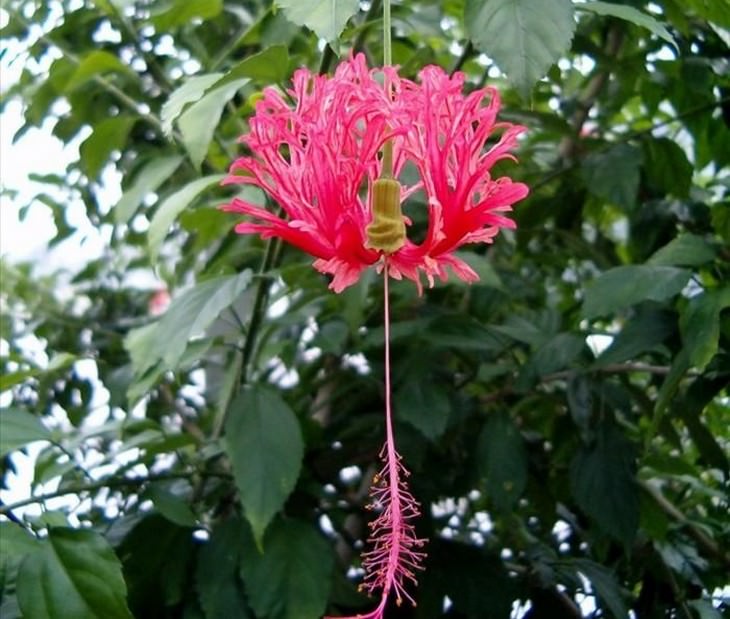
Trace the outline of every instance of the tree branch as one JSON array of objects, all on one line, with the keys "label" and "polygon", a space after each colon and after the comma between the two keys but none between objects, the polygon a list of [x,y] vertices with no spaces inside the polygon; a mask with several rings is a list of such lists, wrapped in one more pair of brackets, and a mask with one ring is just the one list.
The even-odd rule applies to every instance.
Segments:
[{"label": "tree branch", "polygon": [[700,528],[690,521],[685,514],[664,496],[659,488],[647,481],[641,480],[639,483],[640,487],[650,496],[661,510],[673,520],[686,528],[688,533],[707,554],[720,562],[724,565],[730,568],[730,553],[724,550]]},{"label": "tree branch", "polygon": [[14,510],[31,504],[44,503],[49,500],[69,495],[78,495],[104,488],[137,487],[153,482],[179,479],[187,479],[196,475],[201,475],[205,477],[214,477],[230,479],[230,475],[225,473],[192,471],[177,473],[162,473],[144,477],[128,478],[124,477],[112,478],[106,478],[93,482],[68,487],[55,491],[27,498],[11,504],[4,504],[0,502],[0,515],[7,516]]}]

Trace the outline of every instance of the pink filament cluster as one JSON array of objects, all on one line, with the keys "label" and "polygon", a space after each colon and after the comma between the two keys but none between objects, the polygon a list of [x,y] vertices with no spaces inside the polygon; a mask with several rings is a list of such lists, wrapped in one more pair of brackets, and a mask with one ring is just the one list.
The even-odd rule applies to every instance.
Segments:
[{"label": "pink filament cluster", "polygon": [[427,541],[417,537],[412,521],[420,515],[418,503],[408,489],[405,479],[409,474],[403,464],[400,454],[396,453],[390,443],[386,443],[379,455],[384,462],[382,470],[375,476],[371,490],[371,502],[368,508],[381,511],[377,518],[368,524],[371,530],[369,541],[373,547],[362,555],[366,576],[360,588],[370,594],[382,590],[381,604],[366,617],[381,618],[389,593],[395,594],[396,603],[400,605],[404,598],[415,606],[415,602],[404,586],[408,582],[416,584],[416,571],[423,569],[421,564],[426,555],[421,549]]}]

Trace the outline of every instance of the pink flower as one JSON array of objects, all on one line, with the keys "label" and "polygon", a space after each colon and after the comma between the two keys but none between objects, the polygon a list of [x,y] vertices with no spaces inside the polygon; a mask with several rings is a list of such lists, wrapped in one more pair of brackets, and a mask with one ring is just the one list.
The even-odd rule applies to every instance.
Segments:
[{"label": "pink flower", "polygon": [[295,74],[289,94],[294,108],[273,88],[266,88],[250,122],[250,132],[240,139],[252,153],[233,162],[225,184],[251,184],[262,189],[283,211],[282,216],[237,197],[223,208],[249,217],[235,227],[238,233],[259,233],[262,238],[279,237],[315,257],[314,268],[334,276],[330,287],[337,292],[355,283],[364,269],[380,261],[382,252],[367,247],[366,227],[372,220],[372,187],[382,173],[378,154],[386,140],[393,143],[393,173],[397,179],[409,161],[420,173],[420,181],[401,189],[401,201],[420,190],[425,193],[430,214],[426,237],[419,245],[407,239],[403,247],[388,255],[389,273],[398,280],[405,276],[419,284],[422,273],[433,286],[435,276],[446,280],[448,269],[467,282],[477,281],[478,275],[453,252],[466,243],[491,242],[500,228],[516,226],[506,215],[513,204],[527,195],[529,188],[506,177],[492,179],[490,171],[495,162],[508,157],[524,127],[495,121],[501,103],[496,89],[485,88],[463,95],[464,74],[447,75],[440,67],[428,66],[419,73],[419,84],[399,77],[391,66],[368,71],[362,54],[341,63],[331,79],[300,68]]}]

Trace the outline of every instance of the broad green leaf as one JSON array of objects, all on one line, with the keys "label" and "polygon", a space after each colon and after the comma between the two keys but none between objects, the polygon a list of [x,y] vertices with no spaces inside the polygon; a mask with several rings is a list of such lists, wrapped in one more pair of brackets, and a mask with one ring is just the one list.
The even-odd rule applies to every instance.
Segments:
[{"label": "broad green leaf", "polygon": [[157,12],[151,15],[150,20],[156,28],[158,32],[166,32],[173,28],[186,25],[192,20],[197,19],[207,20],[216,17],[221,14],[223,7],[223,0],[174,0],[169,7],[160,12]]},{"label": "broad green leaf", "polygon": [[633,7],[622,4],[613,3],[591,0],[591,1],[574,5],[577,10],[590,11],[599,15],[615,17],[624,20],[628,21],[636,25],[647,29],[667,42],[676,48],[676,43],[664,24],[663,24],[653,17]]},{"label": "broad green leaf", "polygon": [[42,424],[38,417],[22,409],[10,407],[0,409],[0,458],[15,450],[35,441],[50,440],[51,434]]},{"label": "broad green leaf", "polygon": [[173,223],[179,214],[206,189],[213,185],[218,185],[225,175],[211,175],[193,180],[169,196],[160,204],[151,221],[148,231],[148,246],[152,262],[157,260],[159,250]]},{"label": "broad green leaf", "polygon": [[628,265],[613,268],[603,273],[589,284],[585,293],[582,315],[587,318],[607,315],[645,300],[664,301],[679,293],[687,283],[691,274],[689,271],[673,267],[648,265]]},{"label": "broad green leaf", "polygon": [[569,49],[575,28],[573,3],[569,0],[544,0],[538,3],[533,0],[467,0],[465,7],[465,22],[468,36],[478,48],[493,58],[497,64],[519,91],[524,99],[528,99],[534,84],[543,77],[552,64],[556,63]]},{"label": "broad green leaf", "polygon": [[645,167],[647,179],[652,186],[676,197],[684,198],[688,196],[691,185],[693,170],[692,164],[688,161],[687,156],[683,148],[673,140],[666,138],[654,138],[643,141],[643,147]]},{"label": "broad green leaf", "polygon": [[236,92],[248,82],[248,78],[241,78],[230,82],[220,87],[208,90],[201,99],[189,106],[177,119],[177,124],[182,136],[182,140],[189,154],[193,165],[198,168],[206,155],[216,127],[220,120],[223,109]]},{"label": "broad green leaf", "polygon": [[114,208],[114,218],[116,224],[125,224],[130,220],[146,195],[153,192],[174,173],[182,161],[182,157],[177,154],[165,157],[159,157],[148,161],[135,177],[134,181],[124,193]]},{"label": "broad green leaf", "polygon": [[130,331],[124,342],[124,346],[129,352],[136,375],[140,376],[159,361],[163,361],[168,369],[175,369],[183,354],[190,339],[203,333],[219,315],[221,311],[231,305],[248,286],[251,280],[251,272],[247,270],[239,274],[207,280],[188,289],[172,301],[164,315],[155,323]]},{"label": "broad green leaf", "polygon": [[29,531],[23,529],[23,527],[8,520],[0,521],[0,540],[2,540],[2,551],[3,555],[10,556],[19,559],[24,558],[42,548],[43,542]]},{"label": "broad green leaf", "polygon": [[451,408],[451,403],[446,389],[434,382],[415,376],[409,380],[396,392],[394,409],[396,417],[407,422],[418,430],[426,437],[431,440],[435,440],[442,435],[446,428]]},{"label": "broad green leaf", "polygon": [[126,603],[126,586],[122,574],[121,565],[112,548],[102,536],[90,530],[81,530],[66,528],[51,528],[41,550],[28,556],[21,566],[18,577],[17,588],[18,601],[24,616],[36,619],[101,619],[133,619]]},{"label": "broad green leaf", "polygon": [[485,481],[486,492],[493,504],[500,510],[508,510],[524,491],[527,483],[527,457],[524,441],[518,429],[506,411],[501,411],[490,416],[480,435],[476,451],[478,473]]},{"label": "broad green leaf", "polygon": [[176,89],[170,96],[161,109],[161,118],[164,132],[168,135],[172,134],[173,123],[181,114],[187,105],[199,100],[203,95],[205,91],[223,77],[223,73],[211,73],[187,78],[183,85]]},{"label": "broad green leaf", "polygon": [[128,135],[138,118],[126,115],[120,115],[110,118],[106,118],[94,126],[92,134],[82,142],[79,148],[81,168],[90,180],[96,180],[104,166],[108,161],[111,154],[114,150],[121,150],[127,141]]},{"label": "broad green leaf", "polygon": [[624,325],[609,347],[605,349],[595,362],[596,367],[606,364],[618,363],[633,359],[642,353],[652,350],[663,342],[676,331],[676,313],[650,308],[641,310]]},{"label": "broad green leaf", "polygon": [[135,523],[134,527],[124,537],[118,548],[118,553],[123,562],[124,575],[129,591],[129,605],[135,617],[150,618],[164,617],[185,597],[190,599],[192,584],[192,574],[193,562],[198,544],[193,537],[191,528],[178,526],[158,514],[152,514]]},{"label": "broad green leaf", "polygon": [[166,518],[177,525],[185,527],[190,527],[195,526],[197,520],[188,503],[168,490],[157,484],[149,487],[143,496],[153,502],[157,511]]},{"label": "broad green leaf", "polygon": [[720,289],[707,291],[691,299],[681,315],[680,324],[684,345],[689,355],[690,364],[701,370],[705,368],[717,352],[720,334],[720,313],[730,305],[730,286],[726,286]]},{"label": "broad green leaf", "polygon": [[101,50],[94,50],[85,55],[65,86],[65,91],[69,92],[84,84],[96,76],[111,72],[122,73],[128,75],[134,75],[134,72],[115,55],[107,51]]},{"label": "broad green leaf", "polygon": [[559,333],[546,342],[536,350],[530,361],[530,366],[533,367],[536,373],[541,376],[565,369],[569,367],[586,347],[585,338],[573,333]]},{"label": "broad green leaf", "polygon": [[602,530],[628,547],[633,540],[638,526],[639,510],[639,500],[634,471],[634,452],[632,444],[625,438],[620,430],[612,423],[603,422],[598,431],[593,445],[581,447],[571,463],[570,477],[572,494],[581,510],[593,519]]},{"label": "broad green leaf", "polygon": [[594,195],[624,209],[629,210],[635,207],[640,178],[640,170],[643,159],[642,151],[628,144],[620,144],[605,151],[592,153],[583,160],[581,170],[588,191]]},{"label": "broad green leaf", "polygon": [[331,43],[336,50],[339,46],[335,44],[347,21],[359,11],[359,0],[276,0],[276,5],[282,8],[287,19],[298,25],[306,26],[320,37]]},{"label": "broad green leaf", "polygon": [[246,518],[250,522],[257,545],[261,546],[266,528],[294,488],[300,472],[304,450],[304,446],[299,423],[294,413],[277,393],[266,387],[254,386],[245,390],[231,403],[226,424],[224,447],[232,465],[234,477]]},{"label": "broad green leaf", "polygon": [[260,52],[247,57],[233,67],[219,80],[212,87],[217,88],[243,78],[248,78],[264,84],[281,84],[288,78],[290,61],[287,48],[282,45],[274,45]]},{"label": "broad green leaf", "polygon": [[217,523],[208,542],[200,549],[195,574],[196,587],[201,606],[205,614],[205,619],[248,619],[250,615],[239,574],[239,565],[245,546],[245,540],[248,530],[246,523],[236,517]]},{"label": "broad green leaf", "polygon": [[316,528],[301,521],[290,519],[275,521],[265,536],[263,553],[259,553],[250,541],[246,552],[242,557],[240,567],[251,607],[257,616],[269,619],[320,619],[326,608],[331,585],[334,562],[332,547]]},{"label": "broad green leaf", "polygon": [[648,264],[670,266],[701,266],[715,259],[716,251],[714,247],[701,237],[690,233],[686,233],[678,236],[654,253],[647,262]]},{"label": "broad green leaf", "polygon": [[624,598],[620,585],[613,571],[610,569],[587,559],[574,559],[565,562],[568,564],[586,577],[591,583],[602,605],[606,607],[616,619],[625,619],[628,615],[629,610]]}]

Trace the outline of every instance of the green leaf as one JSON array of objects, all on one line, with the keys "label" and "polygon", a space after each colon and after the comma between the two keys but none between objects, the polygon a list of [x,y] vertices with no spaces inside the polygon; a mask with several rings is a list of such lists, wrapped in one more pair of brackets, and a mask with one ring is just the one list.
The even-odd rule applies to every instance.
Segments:
[{"label": "green leaf", "polygon": [[617,619],[625,619],[628,615],[629,610],[623,596],[620,585],[613,571],[610,569],[587,559],[573,559],[565,562],[565,563],[584,575],[591,583],[600,601],[611,613]]},{"label": "green leaf", "polygon": [[223,0],[174,0],[168,8],[151,16],[150,20],[158,32],[166,32],[173,28],[186,25],[191,21],[195,19],[209,20],[221,14],[223,7]]},{"label": "green leaf", "polygon": [[508,510],[524,491],[527,483],[527,457],[524,441],[518,429],[506,411],[501,411],[490,416],[479,437],[476,454],[479,474],[485,481],[487,495],[499,510]]},{"label": "green leaf", "polygon": [[94,126],[92,134],[82,142],[79,148],[81,169],[90,180],[96,180],[103,167],[107,163],[112,152],[123,148],[127,141],[128,135],[138,118],[126,115],[121,115],[103,120]]},{"label": "green leaf", "polygon": [[2,547],[3,555],[10,556],[17,558],[23,558],[41,549],[43,544],[35,535],[14,523],[6,520],[0,522],[0,540],[2,540]]},{"label": "green leaf", "polygon": [[89,530],[78,530],[67,528],[51,528],[41,550],[28,556],[21,566],[17,584],[18,601],[23,614],[34,619],[100,619],[131,619],[132,615],[126,605],[126,587],[122,574],[121,565],[110,545],[101,535]]},{"label": "green leaf", "polygon": [[13,451],[35,441],[50,440],[52,435],[42,424],[37,416],[18,408],[11,407],[0,409],[0,458]]},{"label": "green leaf", "polygon": [[46,368],[35,367],[30,369],[13,372],[0,376],[0,392],[7,390],[14,386],[22,383],[30,378],[39,378],[49,374],[62,372],[70,366],[79,358],[69,353],[61,352],[55,354],[51,359]]},{"label": "green leaf", "polygon": [[304,449],[300,426],[295,414],[277,393],[267,387],[253,386],[243,391],[231,404],[226,424],[226,432],[223,444],[232,465],[234,477],[246,517],[251,525],[256,542],[260,547],[267,526],[294,488],[301,468]]},{"label": "green leaf", "polygon": [[182,140],[190,156],[191,161],[196,168],[200,166],[208,151],[209,146],[225,106],[238,90],[248,82],[248,78],[240,78],[222,86],[208,90],[201,99],[189,106],[177,119],[177,124],[182,136]]},{"label": "green leaf", "polygon": [[708,404],[728,385],[725,376],[713,380],[705,377],[699,377],[690,385],[683,397],[672,399],[672,416],[681,418],[706,464],[723,472],[727,480],[730,475],[730,463],[726,451],[718,442],[714,435],[703,421],[703,414]]},{"label": "green leaf", "polygon": [[190,288],[173,300],[165,313],[158,322],[130,331],[123,342],[130,355],[136,376],[141,376],[159,361],[163,361],[168,369],[175,369],[183,354],[190,339],[203,333],[216,319],[222,310],[231,305],[248,286],[251,280],[251,272],[247,270],[239,274],[207,280]]},{"label": "green leaf", "polygon": [[577,10],[590,11],[599,15],[615,17],[632,23],[640,27],[647,29],[667,42],[676,48],[676,43],[664,24],[663,24],[653,17],[636,9],[636,8],[622,4],[617,4],[594,0],[575,5]]},{"label": "green leaf", "polygon": [[633,359],[642,353],[648,352],[661,344],[676,331],[676,313],[650,309],[642,309],[624,325],[609,347],[605,349],[595,362],[596,367],[613,363],[618,363]]},{"label": "green leaf", "polygon": [[146,618],[154,618],[168,616],[172,608],[191,593],[191,570],[198,543],[193,539],[191,528],[178,526],[158,514],[151,514],[137,522],[118,547],[118,553],[123,561],[124,575],[129,591],[129,605],[135,617]]},{"label": "green leaf", "polygon": [[152,500],[157,511],[166,518],[177,525],[185,527],[191,527],[195,526],[197,520],[188,503],[168,490],[157,484],[153,484],[144,492],[144,498]]},{"label": "green leaf", "polygon": [[234,66],[219,80],[212,87],[217,88],[242,78],[249,78],[258,82],[278,84],[282,83],[289,77],[289,65],[290,61],[287,48],[283,45],[274,45],[258,53],[248,56]]},{"label": "green leaf", "polygon": [[643,159],[642,151],[628,144],[620,144],[605,151],[592,153],[585,158],[582,163],[581,172],[587,188],[590,193],[611,203],[628,210],[635,207],[640,178],[640,170]]},{"label": "green leaf", "polygon": [[647,264],[665,266],[678,266],[695,267],[711,262],[716,257],[716,249],[701,237],[693,234],[686,233],[678,236],[657,251],[647,260]]},{"label": "green leaf", "polygon": [[690,367],[688,351],[684,347],[673,361],[669,372],[666,376],[659,390],[654,406],[651,435],[655,433],[659,428],[664,411],[675,394],[684,375]]},{"label": "green leaf", "polygon": [[576,25],[573,12],[573,3],[569,0],[544,0],[538,3],[533,0],[467,0],[465,7],[465,22],[468,36],[478,48],[493,58],[497,64],[519,91],[524,99],[528,98],[535,83],[544,76],[550,66],[558,61],[569,49]]},{"label": "green leaf", "polygon": [[637,529],[639,516],[639,498],[634,472],[634,459],[633,446],[613,423],[604,422],[598,429],[595,443],[590,446],[582,446],[571,463],[570,477],[572,494],[581,510],[593,519],[602,530],[628,547],[633,540]]},{"label": "green leaf", "polygon": [[248,619],[250,615],[239,574],[239,565],[245,546],[245,539],[248,527],[241,519],[235,517],[216,524],[209,541],[200,549],[195,575],[196,587],[201,606],[207,619]]},{"label": "green leaf", "polygon": [[685,0],[685,6],[693,11],[706,20],[711,21],[725,28],[730,28],[730,16],[726,0]]},{"label": "green leaf", "polygon": [[[418,617],[438,617],[449,616],[476,619],[508,619],[512,614],[513,601],[519,596],[519,590],[514,578],[509,575],[502,562],[497,556],[469,543],[435,537],[428,543],[429,566],[419,578]],[[443,603],[445,595],[454,603],[447,614],[443,612]]]},{"label": "green leaf", "polygon": [[720,334],[720,314],[725,308],[730,307],[730,285],[719,289],[707,291],[690,299],[680,318],[680,327],[684,344],[689,356],[689,363],[702,371],[717,353]]},{"label": "green leaf", "polygon": [[122,73],[128,75],[134,75],[134,72],[115,55],[109,52],[102,50],[95,50],[88,53],[84,56],[66,84],[64,90],[68,93],[89,81],[96,76],[111,72]]},{"label": "green leaf", "polygon": [[187,105],[199,100],[203,95],[205,91],[223,77],[223,73],[212,73],[187,78],[183,85],[173,91],[169,98],[162,107],[160,115],[163,127],[163,131],[168,135],[172,134],[173,123],[180,115]]},{"label": "green leaf", "polygon": [[395,393],[395,413],[398,418],[407,422],[418,430],[427,438],[434,441],[442,435],[446,428],[451,408],[451,404],[448,394],[443,387],[432,381],[412,377]]},{"label": "green leaf", "polygon": [[359,0],[276,0],[276,5],[282,8],[287,19],[298,25],[307,27],[320,37],[331,43],[336,50],[340,47],[336,43],[348,20],[359,11]]},{"label": "green leaf", "polygon": [[673,267],[648,265],[627,265],[613,268],[603,273],[590,283],[586,288],[582,314],[586,318],[609,315],[614,312],[646,300],[663,301],[679,293],[687,283],[691,274],[689,271]]},{"label": "green leaf", "polygon": [[654,138],[643,141],[643,146],[645,169],[647,179],[652,186],[662,190],[666,193],[683,199],[689,195],[693,172],[693,166],[688,160],[683,148],[674,141],[668,138]]},{"label": "green leaf", "polygon": [[157,157],[145,163],[132,184],[124,193],[114,208],[114,218],[116,224],[125,224],[130,220],[146,195],[153,192],[166,180],[171,176],[181,163],[183,158],[178,155],[163,157]]},{"label": "green leaf", "polygon": [[148,246],[152,262],[157,260],[159,250],[177,216],[200,194],[211,186],[219,184],[225,175],[209,175],[192,181],[169,196],[160,204],[151,221],[148,231]]},{"label": "green leaf", "polygon": [[573,333],[559,333],[540,346],[534,354],[529,363],[530,367],[534,369],[537,374],[541,376],[568,368],[576,359],[586,347],[585,338]]},{"label": "green leaf", "polygon": [[257,616],[269,619],[320,619],[326,608],[330,590],[334,560],[332,547],[314,527],[301,521],[288,519],[275,522],[266,534],[263,553],[258,553],[251,542],[241,561],[241,574],[245,583],[250,605]]},{"label": "green leaf", "polygon": [[723,619],[723,616],[719,610],[713,606],[711,602],[707,600],[693,600],[688,602],[688,606],[696,611],[698,619]]}]

